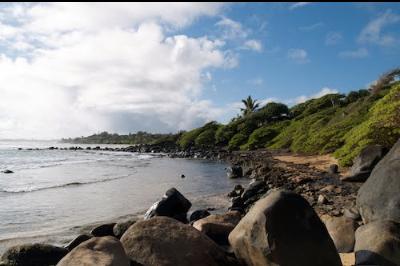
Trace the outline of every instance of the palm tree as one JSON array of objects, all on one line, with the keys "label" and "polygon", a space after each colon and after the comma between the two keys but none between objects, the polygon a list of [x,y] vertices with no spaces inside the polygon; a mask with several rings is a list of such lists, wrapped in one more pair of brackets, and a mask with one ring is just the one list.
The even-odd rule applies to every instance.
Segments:
[{"label": "palm tree", "polygon": [[248,99],[243,99],[242,102],[244,104],[244,108],[242,108],[240,109],[244,117],[245,116],[246,116],[253,112],[259,107],[259,102],[258,104],[257,100],[253,100],[251,96],[250,95],[246,98]]}]

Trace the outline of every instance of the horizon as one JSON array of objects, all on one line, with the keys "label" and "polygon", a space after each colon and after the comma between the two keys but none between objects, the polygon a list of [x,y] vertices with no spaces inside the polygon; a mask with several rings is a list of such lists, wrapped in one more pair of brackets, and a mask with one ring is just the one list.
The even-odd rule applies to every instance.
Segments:
[{"label": "horizon", "polygon": [[272,101],[285,103],[289,106],[331,93],[347,93],[353,90],[365,89],[383,73],[398,66],[400,55],[400,3],[297,3],[156,3],[0,3],[0,91],[2,98],[0,105],[0,140],[21,140],[48,141],[92,135],[105,131],[122,135],[142,131],[153,133],[173,133],[194,128],[213,120],[225,124],[239,112],[241,100],[249,95],[263,104]]}]

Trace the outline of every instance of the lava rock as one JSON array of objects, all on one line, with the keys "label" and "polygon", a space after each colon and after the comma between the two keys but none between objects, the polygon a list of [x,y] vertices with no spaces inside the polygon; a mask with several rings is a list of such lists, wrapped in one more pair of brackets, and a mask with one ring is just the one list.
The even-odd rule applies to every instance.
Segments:
[{"label": "lava rock", "polygon": [[191,202],[187,199],[175,188],[170,188],[165,194],[161,200],[153,204],[153,205],[146,213],[144,217],[145,219],[149,219],[156,216],[165,216],[174,218],[182,222],[187,223],[187,219],[186,215],[191,206]]},{"label": "lava rock", "polygon": [[116,224],[117,223],[108,223],[95,227],[90,233],[90,234],[96,237],[111,236],[115,236],[113,230],[113,229]]},{"label": "lava rock", "polygon": [[190,216],[189,221],[191,223],[206,217],[210,215],[211,215],[209,211],[207,210],[198,210],[194,211]]},{"label": "lava rock", "polygon": [[23,244],[25,245],[20,245],[9,248],[3,255],[1,259],[5,265],[16,266],[48,266],[57,264],[68,252],[68,250],[64,248],[45,244]]}]

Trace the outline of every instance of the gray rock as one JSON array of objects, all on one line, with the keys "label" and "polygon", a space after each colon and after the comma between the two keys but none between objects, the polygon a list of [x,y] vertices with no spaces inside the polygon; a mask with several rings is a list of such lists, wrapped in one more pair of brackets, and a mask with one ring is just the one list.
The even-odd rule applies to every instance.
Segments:
[{"label": "gray rock", "polygon": [[156,216],[164,216],[171,217],[185,223],[188,223],[186,215],[192,204],[190,201],[183,196],[176,188],[170,188],[165,194],[161,200],[153,204],[153,205],[146,213],[144,217],[145,219],[149,219]]},{"label": "gray rock", "polygon": [[356,230],[356,238],[355,249],[356,265],[376,265],[389,266],[400,265],[400,224],[395,222],[379,220],[360,227]]},{"label": "gray rock", "polygon": [[48,266],[57,264],[68,252],[68,250],[64,248],[45,244],[23,244],[25,245],[20,245],[9,248],[3,255],[1,259],[5,265],[14,266]]},{"label": "gray rock", "polygon": [[297,194],[283,190],[271,190],[265,198],[259,200],[255,204],[229,235],[229,241],[237,258],[243,263],[247,265],[286,265],[307,266],[311,265],[322,266],[332,266],[341,265],[340,259],[333,242],[328,233],[326,228],[312,208],[304,198]]},{"label": "gray rock", "polygon": [[363,149],[359,155],[354,159],[353,165],[350,170],[350,175],[342,178],[343,181],[362,182],[366,181],[370,175],[371,172],[377,163],[382,159],[386,152],[386,150],[383,146],[379,145],[370,145]]},{"label": "gray rock", "polygon": [[82,243],[75,248],[58,263],[57,266],[76,266],[80,265],[83,266],[87,265],[106,266],[129,266],[130,262],[120,242],[115,238],[111,236],[107,236],[105,237],[94,237],[89,240]]},{"label": "gray rock", "polygon": [[365,224],[375,220],[392,220],[400,223],[400,195],[399,191],[400,185],[400,139],[392,148],[390,151],[375,167],[367,181],[362,185],[358,192],[356,203],[363,221]]},{"label": "gray rock", "polygon": [[122,222],[116,223],[113,228],[113,232],[115,236],[115,237],[120,238],[127,230],[127,229],[137,221],[137,219],[129,219],[129,220]]},{"label": "gray rock", "polygon": [[357,208],[355,207],[351,207],[353,208],[346,209],[344,210],[343,214],[345,217],[358,221],[356,220],[360,220],[361,217],[359,212]]},{"label": "gray rock", "polygon": [[230,178],[238,178],[243,177],[243,170],[241,166],[239,165],[234,165],[232,166],[227,168],[227,176]]},{"label": "gray rock", "polygon": [[179,222],[174,219],[167,217],[155,217],[151,219],[137,222],[129,228],[121,238],[121,242],[126,252],[130,259],[147,266],[205,266],[231,265],[229,259],[221,248],[205,235],[194,228],[188,225]]},{"label": "gray rock", "polygon": [[94,228],[90,233],[92,235],[96,237],[111,236],[115,236],[113,230],[114,227],[116,223],[106,223],[108,224],[103,224]]},{"label": "gray rock", "polygon": [[209,211],[207,210],[197,210],[195,211],[190,215],[189,222],[191,222],[191,223],[206,217],[210,215],[211,215]]}]

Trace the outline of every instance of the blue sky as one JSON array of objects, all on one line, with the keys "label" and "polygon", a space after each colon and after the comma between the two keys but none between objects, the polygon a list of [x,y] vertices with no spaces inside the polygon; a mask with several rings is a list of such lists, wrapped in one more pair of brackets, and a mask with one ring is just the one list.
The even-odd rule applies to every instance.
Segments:
[{"label": "blue sky", "polygon": [[86,135],[105,130],[112,132],[125,133],[141,130],[156,132],[171,132],[190,129],[211,120],[225,122],[237,114],[241,99],[251,95],[262,102],[279,101],[292,105],[327,93],[338,92],[344,93],[366,87],[385,71],[399,66],[400,52],[400,5],[396,3],[299,3],[239,3],[235,4],[203,3],[148,4],[134,3],[78,3],[0,4],[0,92],[3,99],[0,103],[0,138],[53,138]]}]

